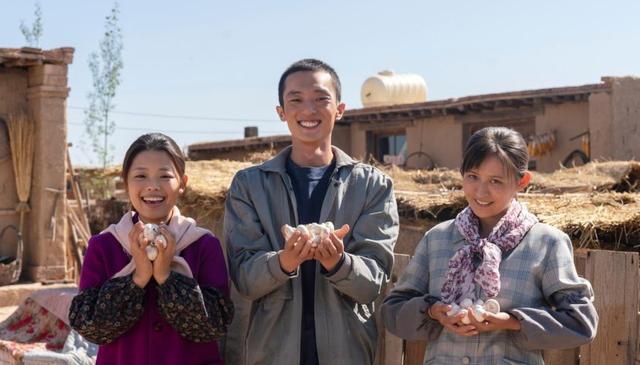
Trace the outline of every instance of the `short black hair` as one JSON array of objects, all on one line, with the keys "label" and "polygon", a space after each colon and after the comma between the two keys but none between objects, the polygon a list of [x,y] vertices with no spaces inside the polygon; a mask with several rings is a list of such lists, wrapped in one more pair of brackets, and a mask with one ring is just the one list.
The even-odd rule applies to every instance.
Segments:
[{"label": "short black hair", "polygon": [[331,77],[336,95],[337,102],[340,102],[341,98],[341,85],[340,80],[335,70],[330,66],[324,62],[316,59],[309,58],[300,60],[294,63],[287,68],[281,76],[278,85],[278,93],[280,106],[284,108],[284,97],[283,95],[285,87],[285,83],[288,76],[297,72],[312,71],[310,72],[322,71],[328,73]]},{"label": "short black hair", "polygon": [[480,166],[485,159],[490,156],[495,156],[508,168],[508,172],[518,179],[522,178],[528,167],[529,156],[526,142],[520,133],[512,129],[504,127],[486,127],[474,133],[468,141],[465,148],[461,170],[462,174]]},{"label": "short black hair", "polygon": [[176,142],[171,138],[161,133],[149,133],[141,136],[132,143],[125,155],[122,167],[121,177],[126,183],[129,171],[131,168],[133,161],[138,154],[145,151],[157,151],[166,152],[172,161],[180,177],[184,176],[185,172],[186,159]]}]

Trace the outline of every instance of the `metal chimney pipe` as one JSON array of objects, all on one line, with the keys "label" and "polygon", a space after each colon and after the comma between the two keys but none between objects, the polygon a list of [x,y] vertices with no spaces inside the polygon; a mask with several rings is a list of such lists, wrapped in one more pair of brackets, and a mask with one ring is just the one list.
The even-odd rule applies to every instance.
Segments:
[{"label": "metal chimney pipe", "polygon": [[258,127],[254,126],[244,127],[244,138],[255,137],[259,136],[258,135]]}]

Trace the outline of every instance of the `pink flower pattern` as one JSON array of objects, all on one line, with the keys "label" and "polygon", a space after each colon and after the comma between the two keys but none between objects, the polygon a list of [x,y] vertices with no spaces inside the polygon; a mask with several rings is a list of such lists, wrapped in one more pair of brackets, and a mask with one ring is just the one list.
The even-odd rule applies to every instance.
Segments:
[{"label": "pink flower pattern", "polygon": [[[465,245],[457,251],[449,261],[447,275],[441,290],[442,301],[448,304],[457,303],[466,298],[475,299],[475,292],[476,284],[480,286],[488,298],[497,296],[501,292],[499,266],[502,259],[502,253],[510,251],[519,244],[531,227],[538,222],[537,218],[527,210],[524,206],[514,199],[511,203],[505,215],[500,219],[487,238],[480,238],[479,229],[479,219],[468,206],[458,214],[455,220],[456,227],[469,244]],[[473,262],[474,255],[480,257],[481,263],[475,268]]]},{"label": "pink flower pattern", "polygon": [[[31,298],[27,298],[23,304],[12,314],[6,319],[0,323],[0,352],[9,353],[16,361],[16,363],[21,363],[21,359],[25,352],[32,350],[43,350],[60,351],[63,349],[65,341],[71,328],[53,314],[42,307]],[[0,363],[5,363],[0,360]]]}]

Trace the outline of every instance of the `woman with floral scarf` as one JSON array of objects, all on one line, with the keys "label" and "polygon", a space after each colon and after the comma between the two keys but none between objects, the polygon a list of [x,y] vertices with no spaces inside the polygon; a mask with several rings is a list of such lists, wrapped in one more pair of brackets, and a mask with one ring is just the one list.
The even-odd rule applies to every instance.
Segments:
[{"label": "woman with floral scarf", "polygon": [[507,128],[489,127],[476,132],[467,143],[462,164],[463,189],[468,205],[455,219],[440,224],[428,231],[418,245],[414,256],[396,286],[384,302],[382,312],[386,327],[392,333],[406,339],[428,340],[424,364],[543,364],[542,350],[577,347],[592,340],[596,333],[598,318],[592,302],[593,291],[589,282],[577,275],[573,260],[572,245],[568,236],[554,227],[541,223],[517,199],[517,193],[526,187],[532,175],[527,171],[528,156],[526,143],[519,133]]}]

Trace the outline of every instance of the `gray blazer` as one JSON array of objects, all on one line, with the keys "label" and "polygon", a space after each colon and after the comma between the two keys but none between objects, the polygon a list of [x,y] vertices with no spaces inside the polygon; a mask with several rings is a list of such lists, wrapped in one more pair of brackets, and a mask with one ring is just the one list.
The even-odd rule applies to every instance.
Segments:
[{"label": "gray blazer", "polygon": [[[315,315],[317,347],[320,364],[373,364],[377,335],[372,304],[390,275],[393,263],[393,250],[399,230],[399,220],[391,179],[374,167],[356,161],[335,147],[336,167],[322,205],[320,222],[331,221],[337,228],[347,223],[352,228],[345,238],[345,261],[338,271],[329,276],[322,274],[318,265],[315,283]],[[289,147],[267,162],[238,172],[234,178],[226,202],[224,229],[230,275],[239,293],[252,302],[248,320],[249,324],[243,348],[245,364],[266,364],[291,365],[299,363],[302,308],[302,294],[301,279],[296,275],[290,277],[281,270],[277,254],[285,242],[280,229],[284,224],[297,225],[296,201],[290,179],[285,170],[285,163],[290,153]]]},{"label": "gray blazer", "polygon": [[489,332],[470,337],[459,336],[443,329],[442,325],[425,314],[428,307],[427,296],[440,297],[440,292],[448,267],[448,261],[459,248],[468,243],[461,235],[455,226],[454,221],[450,220],[433,227],[421,240],[412,259],[397,285],[386,299],[382,307],[384,322],[390,332],[407,339],[427,339],[428,343],[424,364],[543,364],[542,349],[569,348],[576,347],[592,340],[596,334],[598,316],[592,302],[593,291],[589,282],[577,275],[573,260],[572,245],[568,236],[556,228],[540,223],[534,225],[518,246],[504,255],[500,266],[501,290],[497,298],[503,312],[509,312],[521,321],[521,332],[503,331]]}]

